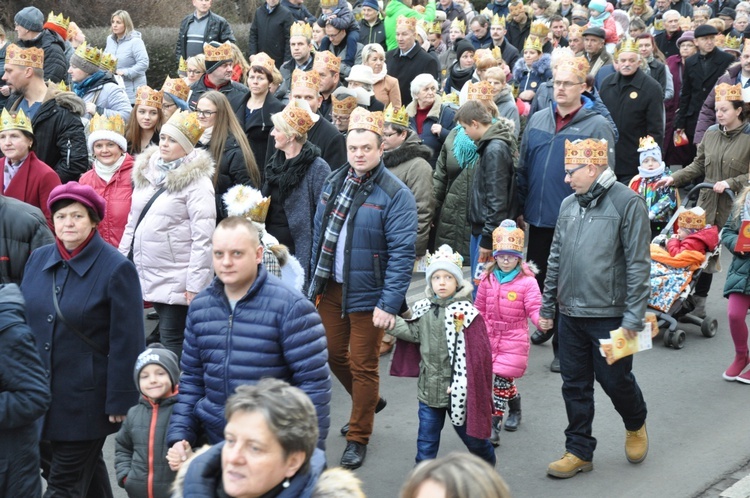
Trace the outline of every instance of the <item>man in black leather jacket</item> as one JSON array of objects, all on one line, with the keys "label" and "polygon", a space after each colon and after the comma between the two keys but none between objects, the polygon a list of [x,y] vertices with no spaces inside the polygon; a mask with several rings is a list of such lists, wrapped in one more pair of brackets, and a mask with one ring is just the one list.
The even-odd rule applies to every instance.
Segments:
[{"label": "man in black leather jacket", "polygon": [[[221,44],[227,41],[237,43],[231,27],[226,19],[210,11],[212,0],[192,0],[193,5],[196,9],[195,12],[188,15],[182,20],[179,31],[175,54],[175,57],[178,63],[181,56],[185,59],[191,56],[203,53],[202,48],[202,43],[209,43],[215,41]],[[200,44],[201,50],[191,50],[188,46],[188,35],[191,25],[196,22],[201,23],[205,22],[205,28],[203,32],[203,36],[200,42],[196,41],[195,45]]]}]

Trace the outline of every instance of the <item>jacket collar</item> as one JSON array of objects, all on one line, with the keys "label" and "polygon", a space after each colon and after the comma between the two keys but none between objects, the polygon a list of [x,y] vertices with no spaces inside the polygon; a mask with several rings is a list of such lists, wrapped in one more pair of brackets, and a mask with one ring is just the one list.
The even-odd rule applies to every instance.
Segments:
[{"label": "jacket collar", "polygon": [[[66,262],[79,277],[83,277],[91,268],[106,244],[97,231],[85,248],[75,257]],[[56,247],[50,253],[43,267],[45,271],[64,262],[65,262]]]},{"label": "jacket collar", "polygon": [[[268,272],[262,264],[258,264],[258,271],[255,279],[251,286],[243,297],[238,300],[238,304],[250,299],[258,293],[261,287],[265,284],[268,277]],[[223,282],[217,277],[215,277],[210,287],[210,291],[216,296],[225,300],[226,296]]]}]

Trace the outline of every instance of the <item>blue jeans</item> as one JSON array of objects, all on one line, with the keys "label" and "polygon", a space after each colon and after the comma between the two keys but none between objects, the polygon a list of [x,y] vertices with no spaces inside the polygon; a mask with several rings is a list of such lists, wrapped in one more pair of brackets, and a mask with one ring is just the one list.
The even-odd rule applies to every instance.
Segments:
[{"label": "blue jeans", "polygon": [[562,390],[568,418],[568,425],[565,431],[567,451],[586,461],[591,461],[596,445],[596,440],[592,435],[592,424],[594,416],[594,379],[596,379],[610,399],[623,420],[626,430],[633,431],[640,429],[646,420],[647,408],[641,391],[632,372],[633,356],[628,356],[609,366],[599,351],[599,339],[610,338],[609,332],[619,327],[622,321],[622,317],[602,318],[591,318],[571,317],[559,313],[558,335],[559,339],[559,357],[563,383]]},{"label": "blue jeans", "polygon": [[[419,422],[416,463],[426,460],[436,458],[438,453],[441,433],[448,408],[433,408],[419,401],[419,408],[418,412]],[[494,449],[488,439],[477,439],[466,434],[466,425],[459,426],[453,426],[456,432],[471,453],[481,458],[494,467],[496,460]]]}]

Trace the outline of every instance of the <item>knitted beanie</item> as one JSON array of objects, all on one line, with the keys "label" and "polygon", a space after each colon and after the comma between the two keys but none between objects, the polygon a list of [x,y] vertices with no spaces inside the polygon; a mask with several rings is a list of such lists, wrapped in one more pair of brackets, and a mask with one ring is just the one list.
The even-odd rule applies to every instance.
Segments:
[{"label": "knitted beanie", "polygon": [[14,18],[14,22],[19,25],[32,32],[42,32],[45,19],[42,11],[35,7],[31,6],[24,8],[17,13]]},{"label": "knitted beanie", "polygon": [[153,343],[144,351],[138,357],[134,369],[134,379],[136,386],[140,391],[140,386],[139,377],[142,369],[151,364],[156,364],[165,369],[170,377],[173,389],[179,383],[180,370],[177,355],[173,352],[165,348],[159,343]]}]

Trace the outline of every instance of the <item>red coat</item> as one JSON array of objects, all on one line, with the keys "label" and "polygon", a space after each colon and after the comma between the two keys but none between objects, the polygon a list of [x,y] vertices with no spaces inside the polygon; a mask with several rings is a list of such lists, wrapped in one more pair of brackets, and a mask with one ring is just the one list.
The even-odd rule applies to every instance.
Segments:
[{"label": "red coat", "polygon": [[[47,203],[50,192],[57,186],[61,185],[60,178],[52,168],[37,158],[35,152],[30,152],[26,159],[5,190],[4,175],[0,176],[0,184],[4,190],[4,195],[22,201],[39,208],[44,214],[50,227],[53,228],[51,216]],[[7,158],[3,157],[0,161],[0,171],[4,170]]]},{"label": "red coat", "polygon": [[126,157],[122,165],[107,183],[99,176],[93,168],[80,177],[79,183],[90,186],[106,200],[105,216],[97,228],[103,240],[117,248],[123,235],[130,210],[133,190],[131,176],[134,161],[132,155],[125,153]]},{"label": "red coat", "polygon": [[715,249],[719,242],[719,236],[717,227],[713,226],[709,226],[687,237],[683,240],[676,238],[669,239],[667,243],[667,249],[672,257],[685,250],[692,250],[700,252],[704,254]]}]

